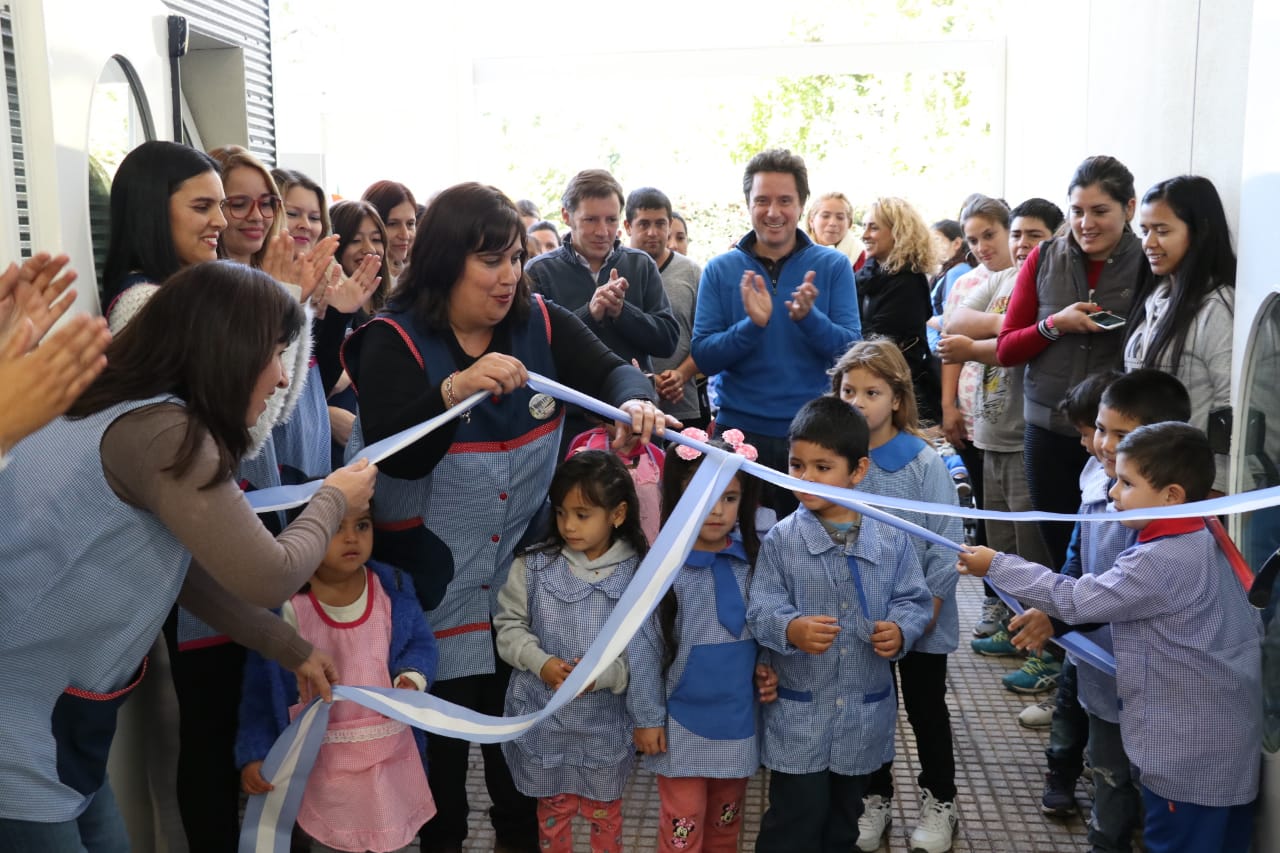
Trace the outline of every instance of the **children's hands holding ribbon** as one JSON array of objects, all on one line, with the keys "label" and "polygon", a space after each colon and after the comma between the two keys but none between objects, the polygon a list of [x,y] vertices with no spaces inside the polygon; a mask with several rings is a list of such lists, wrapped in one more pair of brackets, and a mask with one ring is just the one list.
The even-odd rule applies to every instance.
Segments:
[{"label": "children's hands holding ribbon", "polygon": [[997,552],[984,546],[966,546],[964,550],[960,552],[957,565],[958,570],[962,574],[981,577],[985,576]]}]

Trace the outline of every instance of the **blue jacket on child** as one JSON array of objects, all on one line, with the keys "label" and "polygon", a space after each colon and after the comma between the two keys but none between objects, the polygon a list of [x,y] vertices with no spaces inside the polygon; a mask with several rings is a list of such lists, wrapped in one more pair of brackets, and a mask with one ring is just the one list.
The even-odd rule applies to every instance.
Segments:
[{"label": "blue jacket on child", "polygon": [[[250,762],[264,759],[275,741],[289,724],[289,708],[296,703],[299,694],[296,676],[273,661],[269,661],[250,651],[246,660],[235,754],[236,767],[241,767]],[[398,675],[407,671],[417,672],[425,678],[429,688],[435,681],[438,653],[434,636],[419,603],[411,580],[407,574],[383,563],[369,561],[366,565],[376,576],[391,602],[392,646],[389,651],[390,673],[393,682]],[[425,760],[426,732],[415,728],[414,737]]]},{"label": "blue jacket on child", "polygon": [[[827,770],[843,775],[867,775],[892,759],[897,707],[890,661],[875,654],[869,640],[872,621],[891,621],[902,630],[904,655],[919,639],[932,616],[932,599],[915,553],[902,532],[865,516],[855,542],[838,546],[819,519],[803,506],[771,528],[762,544],[749,594],[748,622],[759,643],[777,653],[770,656],[779,679],[778,700],[763,706],[762,763],[771,769],[796,775]],[[834,644],[823,654],[801,653],[787,638],[787,626],[798,616],[836,616],[841,630]]]}]

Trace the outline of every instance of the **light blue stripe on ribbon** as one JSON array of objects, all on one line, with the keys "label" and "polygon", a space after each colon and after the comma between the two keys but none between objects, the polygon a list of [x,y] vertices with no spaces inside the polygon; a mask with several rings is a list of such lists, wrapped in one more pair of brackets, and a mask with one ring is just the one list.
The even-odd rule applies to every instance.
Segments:
[{"label": "light blue stripe on ribbon", "polygon": [[[1080,515],[1034,512],[1011,513],[962,509],[958,506],[892,498],[802,481],[669,430],[663,436],[707,455],[594,643],[546,707],[537,713],[507,718],[486,715],[413,691],[338,685],[333,690],[335,700],[353,701],[404,723],[442,735],[484,744],[512,739],[573,699],[622,652],[675,579],[711,506],[738,469],[786,489],[814,494],[960,553],[962,545],[884,511],[880,507],[931,514],[1016,521],[1089,521],[1194,517],[1241,513],[1280,504],[1280,487],[1162,509]],[[308,774],[313,766],[327,727],[329,706],[318,701],[309,706],[282,734],[264,761],[263,774],[275,787],[266,795],[250,797],[240,841],[240,853],[286,853]],[[413,443],[483,401],[489,394],[478,392],[440,415],[365,448],[362,456],[376,463]],[[257,513],[304,505],[322,484],[318,482],[260,490],[245,495]],[[625,412],[532,372],[529,387],[614,420],[631,420]],[[1090,640],[1074,632],[1054,639],[1066,650],[1107,673],[1115,675],[1114,658]],[[1023,612],[1019,602],[997,588],[996,593],[1016,612]]]},{"label": "light blue stripe on ribbon", "polygon": [[[669,588],[689,554],[706,515],[745,460],[740,456],[708,447],[711,453],[699,468],[594,642],[550,701],[540,712],[514,717],[496,717],[485,715],[416,691],[336,685],[333,691],[335,700],[352,701],[407,724],[437,734],[480,743],[502,742],[516,737],[576,697],[621,654]],[[314,701],[281,735],[264,761],[263,774],[275,787],[269,794],[250,797],[240,839],[240,853],[287,853],[306,780],[320,747],[327,724],[329,705]]]}]

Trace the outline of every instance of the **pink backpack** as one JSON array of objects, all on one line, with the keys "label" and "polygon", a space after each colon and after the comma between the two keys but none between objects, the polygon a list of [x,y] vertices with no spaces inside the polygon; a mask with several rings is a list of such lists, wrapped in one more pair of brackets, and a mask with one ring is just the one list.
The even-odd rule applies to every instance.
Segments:
[{"label": "pink backpack", "polygon": [[[665,457],[664,451],[649,443],[643,445],[630,455],[617,454],[630,473],[637,493],[642,528],[651,546],[661,527],[661,480]],[[584,450],[597,450],[608,451],[611,438],[603,427],[598,427],[575,436],[572,441],[566,458]]]}]

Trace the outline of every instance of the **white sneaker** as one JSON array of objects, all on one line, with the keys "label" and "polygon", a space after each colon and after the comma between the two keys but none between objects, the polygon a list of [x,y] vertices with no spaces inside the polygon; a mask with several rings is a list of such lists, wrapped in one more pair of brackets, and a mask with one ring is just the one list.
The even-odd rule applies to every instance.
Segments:
[{"label": "white sneaker", "polygon": [[1022,727],[1033,729],[1046,728],[1051,726],[1052,718],[1056,703],[1056,698],[1052,695],[1035,705],[1026,706],[1019,714],[1017,720]]},{"label": "white sneaker", "polygon": [[954,802],[942,802],[934,798],[930,791],[924,789],[920,821],[910,837],[910,850],[914,853],[943,853],[952,849],[952,841],[957,822]]},{"label": "white sneaker", "polygon": [[864,811],[858,822],[859,834],[856,845],[858,850],[864,853],[874,853],[880,849],[882,839],[889,830],[892,824],[891,812],[892,804],[891,798],[885,798],[880,795],[872,795],[863,798]]}]

